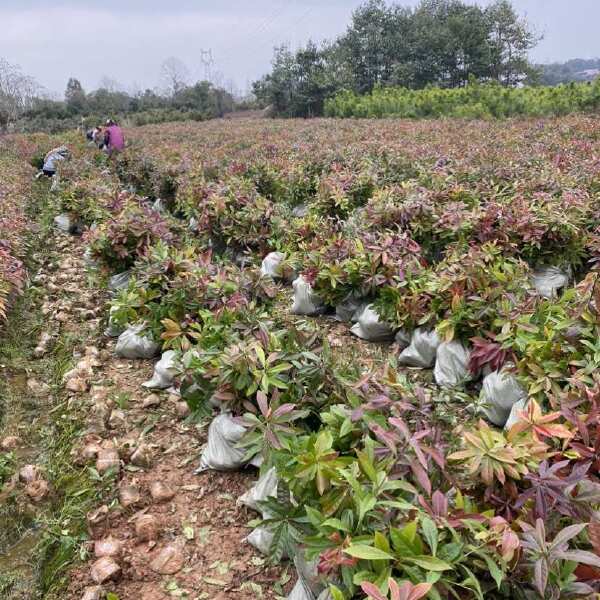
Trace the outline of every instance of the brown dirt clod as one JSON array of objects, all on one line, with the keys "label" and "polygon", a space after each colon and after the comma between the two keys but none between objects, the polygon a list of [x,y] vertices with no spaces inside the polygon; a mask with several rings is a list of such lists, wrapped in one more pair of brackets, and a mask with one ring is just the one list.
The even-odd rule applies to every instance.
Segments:
[{"label": "brown dirt clod", "polygon": [[171,544],[158,551],[154,559],[151,561],[150,566],[152,570],[162,575],[173,575],[181,570],[185,562],[185,558],[181,544]]},{"label": "brown dirt clod", "polygon": [[111,557],[104,557],[97,560],[91,567],[91,576],[94,581],[99,584],[105,583],[108,581],[117,579],[121,573],[121,568]]},{"label": "brown dirt clod", "polygon": [[136,536],[140,542],[153,541],[157,539],[159,532],[159,526],[158,521],[155,516],[151,515],[145,514],[138,517],[135,523]]}]

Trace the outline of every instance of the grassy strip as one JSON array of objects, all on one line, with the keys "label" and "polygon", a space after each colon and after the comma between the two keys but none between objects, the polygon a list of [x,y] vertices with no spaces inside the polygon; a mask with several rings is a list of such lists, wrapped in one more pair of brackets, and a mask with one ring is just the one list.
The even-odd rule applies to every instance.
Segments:
[{"label": "grassy strip", "polygon": [[[0,597],[7,600],[62,599],[68,582],[67,573],[75,561],[85,558],[84,543],[87,539],[86,515],[113,486],[109,478],[98,481],[88,469],[74,464],[71,452],[83,433],[85,414],[81,407],[69,405],[62,384],[62,376],[71,366],[72,352],[78,340],[67,334],[60,335],[50,352],[41,360],[34,360],[33,351],[40,333],[48,324],[40,309],[44,291],[31,284],[12,310],[0,343],[0,361],[6,372],[15,375],[0,382],[0,415],[3,427],[17,428],[32,456],[29,462],[35,462],[42,467],[53,491],[52,500],[34,510],[13,492],[0,507],[0,552],[13,548],[0,563]],[[52,253],[51,225],[54,212],[53,200],[48,193],[47,182],[38,182],[34,187],[28,212],[33,222],[37,222],[38,230],[29,233],[27,265],[31,273],[44,259],[61,260]],[[49,384],[51,388],[51,398],[41,406],[32,401],[26,385],[29,375]],[[14,468],[21,466],[15,461]]]}]

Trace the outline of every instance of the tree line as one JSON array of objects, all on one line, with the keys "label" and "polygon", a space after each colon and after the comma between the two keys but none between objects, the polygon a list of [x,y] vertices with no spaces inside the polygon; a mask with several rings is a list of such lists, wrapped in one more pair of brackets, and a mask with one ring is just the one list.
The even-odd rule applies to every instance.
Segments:
[{"label": "tree line", "polygon": [[497,82],[505,86],[514,86],[524,81],[534,81],[538,72],[528,60],[529,51],[540,40],[531,26],[517,14],[509,0],[497,0],[485,8],[458,0],[422,0],[416,8],[387,3],[382,0],[369,0],[354,12],[347,31],[335,40],[318,45],[312,42],[295,52],[284,46],[275,49],[271,72],[253,84],[254,95],[263,106],[271,105],[274,115],[290,117],[309,117],[323,114],[325,101],[343,90],[363,95],[378,87],[398,86],[420,90],[430,84],[449,89],[463,87],[474,78],[479,81]]},{"label": "tree line", "polygon": [[77,78],[69,78],[63,99],[50,98],[33,78],[24,75],[18,67],[0,59],[0,131],[10,126],[15,129],[25,131],[45,130],[52,132],[82,125],[91,126],[103,123],[108,117],[129,122],[134,125],[181,120],[203,120],[220,117],[234,110],[236,103],[233,94],[207,81],[190,82],[186,69],[179,59],[171,58],[163,63],[161,70],[162,87],[158,89],[148,89],[134,93],[123,91],[115,81],[105,78],[97,89],[87,92]]},{"label": "tree line", "polygon": [[538,66],[541,72],[540,81],[543,85],[557,85],[563,83],[590,81],[596,79],[600,73],[600,59],[585,59],[577,58],[561,63],[552,63]]}]

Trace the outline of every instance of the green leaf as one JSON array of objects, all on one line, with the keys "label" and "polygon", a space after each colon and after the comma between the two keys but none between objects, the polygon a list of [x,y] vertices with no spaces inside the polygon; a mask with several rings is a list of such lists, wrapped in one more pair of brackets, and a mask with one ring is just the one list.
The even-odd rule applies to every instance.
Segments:
[{"label": "green leaf", "polygon": [[476,577],[468,568],[463,565],[462,567],[468,575],[463,582],[464,586],[469,588],[474,592],[478,600],[485,600],[479,581]]},{"label": "green leaf", "polygon": [[[432,587],[429,592],[427,596],[428,600],[442,600],[441,596],[435,587]],[[432,581],[432,576],[438,576],[439,578],[439,573],[428,573],[426,579],[426,583],[433,583],[434,585],[438,580]]]},{"label": "green leaf", "polygon": [[311,525],[317,529],[322,525],[325,525],[326,523],[322,523],[323,519],[323,515],[315,509],[309,506],[305,505],[306,514]]},{"label": "green leaf", "polygon": [[[339,519],[335,518],[331,518],[321,523],[321,527],[329,527],[346,532],[350,532],[350,529]],[[311,521],[312,523],[312,518]]]},{"label": "green leaf", "polygon": [[364,498],[361,498],[359,502],[359,522],[362,522],[366,514],[376,506],[377,501],[375,497],[371,495],[369,495]]},{"label": "green leaf", "polygon": [[489,571],[492,577],[496,583],[498,590],[500,590],[502,582],[504,578],[504,574],[494,561],[484,552],[477,552],[477,555],[481,557],[485,561]]},{"label": "green leaf", "polygon": [[266,361],[265,353],[264,352],[263,348],[259,345],[257,345],[255,349],[258,358],[261,364],[264,365]]},{"label": "green leaf", "polygon": [[374,546],[379,549],[387,553],[391,552],[390,544],[386,536],[381,533],[382,532],[376,531],[374,538]]},{"label": "green leaf", "polygon": [[359,461],[360,466],[363,471],[367,476],[371,482],[375,483],[377,478],[377,472],[367,453],[363,451],[356,451]]},{"label": "green leaf", "polygon": [[417,525],[416,521],[411,522],[401,529],[393,528],[390,531],[390,535],[395,552],[399,557],[410,556],[415,556],[423,554],[424,550],[422,539],[417,534]]},{"label": "green leaf", "polygon": [[340,438],[342,438],[348,434],[353,430],[353,425],[349,419],[345,419],[342,424],[340,428],[339,435]]},{"label": "green leaf", "polygon": [[380,501],[378,506],[384,506],[397,509],[403,511],[410,511],[414,510],[414,505],[409,502],[405,501]]},{"label": "green leaf", "polygon": [[339,588],[334,585],[330,585],[329,590],[330,593],[332,597],[332,600],[346,600],[346,596],[344,594]]},{"label": "green leaf", "polygon": [[386,482],[385,486],[386,490],[402,490],[415,495],[419,494],[414,486],[407,482],[403,480],[392,480],[387,482]]},{"label": "green leaf", "polygon": [[403,536],[407,541],[412,542],[415,540],[417,532],[417,521],[412,521],[406,525],[402,528],[401,532]]},{"label": "green leaf", "polygon": [[421,520],[421,527],[425,538],[430,548],[431,553],[434,557],[437,555],[438,539],[438,531],[437,527],[433,521],[427,517],[423,517]]},{"label": "green leaf", "polygon": [[353,557],[366,560],[392,560],[395,558],[388,553],[376,548],[362,544],[353,544],[344,550],[345,553]]},{"label": "green leaf", "polygon": [[324,454],[331,449],[333,443],[333,439],[332,434],[328,431],[324,430],[319,433],[316,439],[314,446],[316,453],[320,454]]},{"label": "green leaf", "polygon": [[441,571],[452,570],[452,566],[446,562],[438,558],[432,556],[422,555],[415,557],[402,557],[402,559],[415,564],[420,567],[426,570],[431,571]]},{"label": "green leaf", "polygon": [[447,561],[452,562],[458,559],[464,548],[464,544],[457,542],[450,542],[445,544],[440,548],[439,557]]},{"label": "green leaf", "polygon": [[279,378],[275,377],[269,377],[268,380],[273,387],[277,387],[279,389],[288,389],[289,385],[285,382]]}]

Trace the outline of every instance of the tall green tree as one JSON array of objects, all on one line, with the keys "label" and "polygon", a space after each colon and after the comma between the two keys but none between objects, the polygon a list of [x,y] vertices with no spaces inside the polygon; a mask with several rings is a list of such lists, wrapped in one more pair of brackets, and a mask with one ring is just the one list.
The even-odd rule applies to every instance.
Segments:
[{"label": "tall green tree", "polygon": [[70,78],[68,81],[65,92],[65,101],[70,112],[74,114],[79,114],[85,111],[87,101],[86,94],[80,81],[75,78]]},{"label": "tall green tree", "polygon": [[263,106],[271,105],[277,115],[289,117],[312,117],[322,114],[325,100],[335,89],[329,71],[328,50],[319,48],[313,42],[309,42],[306,47],[293,53],[285,45],[275,49],[272,72],[253,84],[253,92]]},{"label": "tall green tree", "polygon": [[508,0],[497,0],[486,8],[459,0],[423,0],[413,9],[379,0],[368,0],[354,12],[346,32],[333,42],[320,48],[311,43],[294,54],[284,47],[276,49],[271,73],[254,84],[254,92],[260,104],[273,106],[275,113],[281,116],[311,116],[321,113],[324,100],[343,89],[359,94],[368,93],[378,86],[402,86],[417,89],[430,85],[453,88],[465,86],[470,80],[497,81],[510,87],[525,80],[533,72],[527,55],[538,39],[525,20],[519,17]]},{"label": "tall green tree", "polygon": [[490,71],[490,77],[507,86],[512,86],[522,81],[531,74],[534,69],[528,58],[529,51],[540,41],[541,37],[534,32],[526,21],[518,16],[509,0],[497,0],[485,10],[489,22],[491,54]]},{"label": "tall green tree", "polygon": [[410,25],[411,13],[408,9],[397,6],[389,7],[381,0],[370,0],[353,13],[352,21],[346,32],[337,42],[343,58],[351,67],[352,88],[359,93],[369,92],[374,86],[390,82],[396,64],[410,60],[411,47],[414,42]]}]

